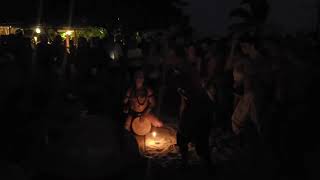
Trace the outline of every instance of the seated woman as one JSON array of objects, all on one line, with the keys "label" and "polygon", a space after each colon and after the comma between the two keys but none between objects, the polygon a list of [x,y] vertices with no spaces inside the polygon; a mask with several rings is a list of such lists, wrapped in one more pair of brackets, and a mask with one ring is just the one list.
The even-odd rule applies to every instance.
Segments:
[{"label": "seated woman", "polygon": [[151,113],[152,109],[156,106],[154,95],[152,90],[144,85],[144,75],[143,71],[138,70],[135,74],[134,76],[135,82],[135,84],[133,88],[129,88],[126,94],[126,96],[124,100],[125,108],[124,112],[129,114],[128,115],[125,124],[125,129],[129,131],[131,131],[132,127],[132,122],[135,118],[139,117],[143,120],[147,120],[151,122],[151,124],[155,127],[162,127],[163,125],[164,124]]}]

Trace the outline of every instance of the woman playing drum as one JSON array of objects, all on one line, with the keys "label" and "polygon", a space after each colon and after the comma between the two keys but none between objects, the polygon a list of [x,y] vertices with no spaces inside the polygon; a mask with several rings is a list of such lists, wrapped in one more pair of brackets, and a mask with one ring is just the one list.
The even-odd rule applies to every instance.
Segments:
[{"label": "woman playing drum", "polygon": [[128,89],[126,96],[124,100],[125,108],[125,113],[129,113],[128,114],[125,124],[125,129],[129,131],[133,130],[132,129],[132,125],[133,121],[137,118],[139,118],[142,124],[144,121],[148,121],[155,127],[162,127],[163,123],[151,113],[152,109],[154,108],[156,104],[155,102],[155,98],[152,90],[144,85],[144,75],[143,71],[137,71],[134,76],[135,82],[135,84],[133,88]]}]

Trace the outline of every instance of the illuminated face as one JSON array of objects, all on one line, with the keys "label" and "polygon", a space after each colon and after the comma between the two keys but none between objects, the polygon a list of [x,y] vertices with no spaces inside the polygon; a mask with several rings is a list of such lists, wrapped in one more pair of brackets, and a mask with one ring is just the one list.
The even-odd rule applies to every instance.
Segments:
[{"label": "illuminated face", "polygon": [[247,55],[251,54],[254,50],[254,46],[248,43],[242,43],[240,44],[242,52],[246,55]]},{"label": "illuminated face", "polygon": [[136,87],[142,87],[144,83],[144,76],[143,72],[138,72],[136,75],[135,79]]}]

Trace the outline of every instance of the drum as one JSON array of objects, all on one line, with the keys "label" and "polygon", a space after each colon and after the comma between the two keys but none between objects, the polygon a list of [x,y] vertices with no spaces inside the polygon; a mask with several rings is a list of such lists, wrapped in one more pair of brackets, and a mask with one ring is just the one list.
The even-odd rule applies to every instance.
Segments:
[{"label": "drum", "polygon": [[132,129],[134,133],[140,136],[144,136],[151,132],[152,126],[151,122],[147,119],[142,119],[139,117],[135,118],[132,122]]}]

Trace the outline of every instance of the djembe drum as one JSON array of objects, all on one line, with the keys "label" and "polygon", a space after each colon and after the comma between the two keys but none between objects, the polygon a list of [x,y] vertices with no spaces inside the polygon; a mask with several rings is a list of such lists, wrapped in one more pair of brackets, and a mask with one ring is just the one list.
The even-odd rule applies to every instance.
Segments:
[{"label": "djembe drum", "polygon": [[140,136],[144,136],[151,132],[152,126],[151,122],[147,119],[144,119],[140,117],[136,117],[132,122],[132,129],[134,133]]}]

